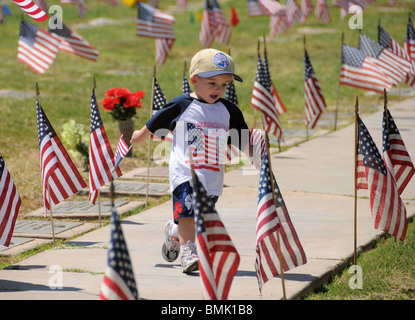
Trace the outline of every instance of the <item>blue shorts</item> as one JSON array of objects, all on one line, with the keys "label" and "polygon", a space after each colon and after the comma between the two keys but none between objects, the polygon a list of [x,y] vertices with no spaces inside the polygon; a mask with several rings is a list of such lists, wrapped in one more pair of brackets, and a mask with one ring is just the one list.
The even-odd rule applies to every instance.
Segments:
[{"label": "blue shorts", "polygon": [[[174,221],[177,225],[180,218],[187,217],[194,217],[193,202],[193,190],[189,182],[186,181],[175,188],[172,193],[173,209],[173,213]],[[219,197],[210,195],[210,196],[214,203],[216,203]]]}]

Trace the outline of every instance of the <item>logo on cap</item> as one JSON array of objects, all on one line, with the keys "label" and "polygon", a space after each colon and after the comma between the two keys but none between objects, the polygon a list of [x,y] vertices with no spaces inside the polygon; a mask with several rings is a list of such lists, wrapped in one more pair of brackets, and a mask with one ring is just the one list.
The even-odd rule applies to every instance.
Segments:
[{"label": "logo on cap", "polygon": [[221,53],[216,53],[213,57],[212,62],[217,66],[221,68],[225,68],[229,65],[229,61],[225,54]]}]

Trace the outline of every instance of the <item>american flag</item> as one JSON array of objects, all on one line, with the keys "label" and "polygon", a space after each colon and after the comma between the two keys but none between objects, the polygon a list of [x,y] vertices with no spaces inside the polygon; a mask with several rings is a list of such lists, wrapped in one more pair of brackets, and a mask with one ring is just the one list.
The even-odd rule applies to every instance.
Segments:
[{"label": "american flag", "polygon": [[115,156],[114,161],[114,167],[117,168],[119,164],[126,155],[128,153],[129,149],[128,145],[126,143],[123,138],[123,133],[122,133],[118,142]]},{"label": "american flag", "polygon": [[234,81],[231,81],[228,85],[225,92],[225,99],[226,99],[235,105],[239,107],[239,104],[235,88]]},{"label": "american flag", "polygon": [[117,7],[119,5],[120,1],[121,0],[107,0],[105,1],[114,7]]},{"label": "american flag", "polygon": [[286,8],[287,12],[287,22],[289,26],[301,21],[302,17],[301,11],[296,1],[297,0],[287,0],[287,4]]},{"label": "american flag", "polygon": [[386,116],[384,110],[383,117],[383,158],[389,169],[394,175],[399,194],[401,194],[412,177],[415,173],[415,169],[409,154],[403,140],[392,116],[388,109],[388,118],[386,123]]},{"label": "american flag", "polygon": [[[192,152],[192,155],[194,163],[194,169],[202,169],[211,170],[216,172],[220,172],[220,163],[224,163],[219,159],[219,150],[220,148],[218,138],[215,134],[210,135],[205,133],[202,128],[197,128],[195,124],[187,123],[188,140],[188,144],[189,148]],[[190,162],[189,160],[186,160],[186,164]]]},{"label": "american flag", "polygon": [[[415,33],[412,21],[410,17],[408,19],[408,23],[407,28],[406,37],[404,45],[404,49],[410,58],[413,63],[415,63]],[[406,76],[404,82],[410,86],[415,86],[415,75],[410,73]]]},{"label": "american flag", "polygon": [[394,178],[385,164],[368,130],[360,118],[358,116],[358,136],[363,163],[366,175],[366,180],[368,185],[371,210],[375,229],[383,230],[401,240],[404,240],[407,228],[407,221],[405,205],[400,196]]},{"label": "american flag", "polygon": [[259,0],[247,0],[248,17],[253,17],[266,16],[270,15],[270,14],[261,3],[263,1]]},{"label": "american flag", "polygon": [[309,57],[307,51],[305,51],[304,63],[305,67],[305,81],[304,85],[305,95],[305,107],[306,123],[309,128],[314,128],[319,118],[323,112],[326,107],[325,100],[321,89],[314,71]]},{"label": "american flag", "polygon": [[269,91],[270,91],[272,95],[274,100],[274,104],[278,115],[283,113],[287,111],[286,107],[284,105],[281,100],[274,84],[271,78],[267,57],[266,50],[264,50],[263,65],[264,77],[266,82],[266,86]]},{"label": "american flag", "polygon": [[306,23],[306,21],[309,16],[313,10],[314,6],[311,0],[302,0],[301,5],[301,23]]},{"label": "american flag", "polygon": [[173,28],[173,24],[175,21],[174,17],[164,12],[139,1],[138,4],[138,13],[137,28],[136,32],[137,36],[147,37],[155,39],[156,47],[156,60],[158,64],[162,65],[164,64],[171,49],[176,39]]},{"label": "american flag", "polygon": [[107,266],[100,289],[100,300],[139,300],[139,295],[134,276],[134,274],[127,246],[119,219],[115,210],[113,209],[112,213],[111,230],[111,235],[109,244]]},{"label": "american flag", "polygon": [[98,195],[98,189],[105,184],[110,182],[111,177],[115,179],[122,175],[121,171],[118,166],[115,170],[114,163],[114,155],[112,150],[99,112],[94,89],[91,98],[90,134],[89,161],[89,199],[94,205]]},{"label": "american flag", "polygon": [[32,18],[37,21],[43,21],[49,18],[50,17],[31,0],[14,0],[12,1],[16,4]]},{"label": "american flag", "polygon": [[77,33],[62,23],[62,28],[49,29],[49,33],[54,33],[60,41],[59,50],[65,51],[82,57],[93,61],[97,61],[99,52],[93,48],[90,44]]},{"label": "american flag", "polygon": [[287,20],[286,14],[285,12],[280,14],[274,15],[272,15],[270,19],[270,39],[273,39],[280,34],[286,32],[289,28],[289,26]]},{"label": "american flag", "polygon": [[261,131],[255,128],[252,128],[250,132],[250,137],[249,135],[250,141],[250,146],[251,144],[254,148],[254,151],[263,158],[266,154],[266,144],[264,139],[261,133]]},{"label": "american flag", "polygon": [[216,32],[217,32],[216,25],[216,21],[213,9],[213,7],[210,2],[210,0],[206,0],[201,23],[201,27],[199,35],[199,40],[202,45],[206,47],[210,47],[215,38]]},{"label": "american flag", "polygon": [[[306,256],[290,218],[286,206],[272,172],[270,172],[268,154],[266,154],[262,161],[259,183],[258,198],[256,232],[256,256],[255,267],[260,293],[263,286],[267,281],[281,273],[280,260],[278,249],[278,232],[282,259],[282,264],[284,271],[290,270],[307,262]],[[275,200],[272,193],[271,176],[274,184]]]},{"label": "american flag", "polygon": [[415,75],[415,67],[414,63],[411,59],[406,50],[405,50],[379,25],[378,28],[378,33],[379,43],[386,48],[387,48],[401,60],[398,60],[398,61],[402,68],[405,69],[408,67],[410,68],[409,72],[413,75]]},{"label": "american flag", "polygon": [[377,92],[382,94],[385,88],[387,92],[391,89],[392,85],[389,79],[377,66],[373,58],[369,57],[362,51],[344,44],[342,46],[342,63],[340,75],[340,84]]},{"label": "american flag", "polygon": [[[38,101],[37,102],[37,120],[40,156],[41,177],[43,190],[43,197],[45,208],[45,217],[47,210],[76,193],[87,185],[82,178],[49,121]],[[49,204],[49,197],[51,202]]]},{"label": "american flag", "polygon": [[233,279],[239,265],[240,257],[229,235],[216,210],[213,202],[195,174],[194,182],[193,203],[195,214],[196,239],[198,254],[200,275],[203,299],[208,300],[226,300],[228,296]]},{"label": "american flag", "polygon": [[[152,116],[154,116],[167,102],[167,101],[163,92],[161,88],[158,83],[156,78],[153,79],[154,83],[153,101],[152,104]],[[162,141],[163,140],[171,142],[173,141],[173,136],[172,132],[170,132],[164,137],[162,137]],[[153,134],[150,136],[154,139],[157,137]]]},{"label": "american flag", "polygon": [[278,116],[277,110],[275,106],[275,102],[274,98],[272,94],[268,89],[269,81],[266,77],[265,71],[261,59],[260,55],[258,54],[257,72],[255,81],[253,91],[251,102],[252,107],[262,112],[264,121],[265,130],[270,133],[277,136],[278,138],[282,138],[282,131]]},{"label": "american flag", "polygon": [[182,92],[184,94],[189,94],[193,91],[192,90],[188,82],[187,75],[186,77],[186,72],[184,72],[183,75]]},{"label": "american flag", "polygon": [[[225,92],[225,99],[226,99],[231,102],[239,108],[239,104],[235,88],[234,81],[231,81],[228,85]],[[228,144],[226,149],[226,153],[227,159],[231,161],[233,159],[239,158],[240,153],[238,148],[231,144]]]},{"label": "american flag", "polygon": [[317,0],[316,4],[315,13],[316,17],[325,23],[328,24],[331,22],[331,16],[329,8],[326,0]]},{"label": "american flag", "polygon": [[10,242],[13,232],[15,223],[21,203],[21,199],[19,193],[9,172],[3,158],[0,153],[0,245],[9,246]]},{"label": "american flag", "polygon": [[34,25],[22,20],[21,22],[19,39],[18,44],[18,53],[17,57],[18,61],[26,64],[38,74],[43,74],[53,62],[59,49],[60,40],[50,33],[41,29]]},{"label": "american flag", "polygon": [[224,45],[228,45],[230,40],[232,30],[230,24],[227,20],[222,11],[217,1],[216,0],[212,0],[213,12],[216,23],[215,41],[219,43]]},{"label": "american flag", "polygon": [[379,69],[388,77],[393,85],[397,85],[402,82],[411,68],[411,64],[406,60],[401,58],[388,48],[385,47],[381,44],[371,39],[365,35],[361,33],[360,35],[359,48],[361,50],[368,56],[374,58],[374,62]]},{"label": "american flag", "polygon": [[264,10],[265,8],[266,15],[274,15],[279,14],[281,10],[284,10],[284,7],[278,2],[274,0],[258,0],[259,5],[263,7]]}]

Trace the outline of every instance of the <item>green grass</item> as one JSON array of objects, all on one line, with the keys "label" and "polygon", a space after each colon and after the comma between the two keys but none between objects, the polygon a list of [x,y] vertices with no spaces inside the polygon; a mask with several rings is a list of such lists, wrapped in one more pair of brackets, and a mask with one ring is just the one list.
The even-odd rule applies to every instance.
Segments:
[{"label": "green grass", "polygon": [[415,300],[415,222],[408,224],[408,229],[406,237],[403,242],[396,240],[390,236],[376,244],[375,248],[368,252],[361,255],[357,260],[357,265],[361,267],[363,277],[361,289],[351,289],[348,283],[358,284],[352,279],[353,271],[349,273],[348,268],[340,275],[336,276],[331,283],[325,285],[314,293],[307,296],[304,300]]}]

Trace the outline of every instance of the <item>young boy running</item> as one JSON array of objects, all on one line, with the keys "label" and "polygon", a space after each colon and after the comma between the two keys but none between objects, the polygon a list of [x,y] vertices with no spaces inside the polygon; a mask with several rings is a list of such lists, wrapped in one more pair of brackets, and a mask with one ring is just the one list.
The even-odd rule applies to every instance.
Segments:
[{"label": "young boy running", "polygon": [[151,133],[161,138],[165,137],[169,132],[173,132],[173,140],[169,162],[169,176],[172,193],[174,220],[167,223],[165,227],[166,239],[162,247],[162,252],[164,259],[170,262],[175,260],[181,251],[181,264],[184,272],[188,273],[198,269],[198,262],[195,244],[195,233],[194,214],[192,206],[192,177],[188,152],[192,152],[195,173],[215,203],[222,193],[224,173],[223,169],[226,146],[231,143],[238,148],[246,152],[249,142],[249,129],[239,108],[227,100],[221,98],[225,92],[227,86],[232,80],[243,81],[235,72],[234,60],[229,55],[214,49],[204,49],[195,54],[191,61],[189,72],[190,81],[194,88],[193,93],[176,97],[169,102],[150,119],[143,128],[134,132],[131,140],[131,144],[141,144]]}]

